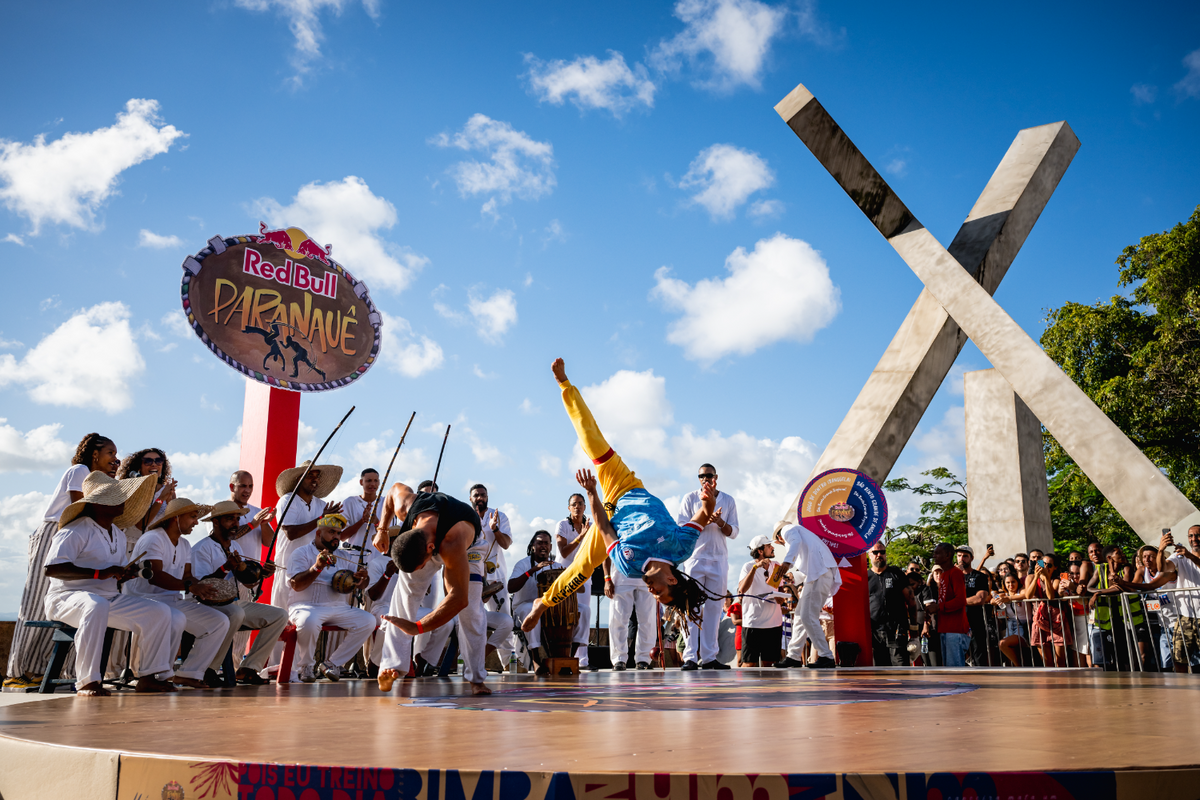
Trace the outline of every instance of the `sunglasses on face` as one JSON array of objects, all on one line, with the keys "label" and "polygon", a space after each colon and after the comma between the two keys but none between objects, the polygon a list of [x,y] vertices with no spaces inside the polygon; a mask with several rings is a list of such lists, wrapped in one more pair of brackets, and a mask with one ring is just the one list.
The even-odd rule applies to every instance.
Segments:
[{"label": "sunglasses on face", "polygon": [[1015,559],[1015,563],[1022,564],[1028,563],[1028,559],[1024,558],[1017,558],[1019,559]]},{"label": "sunglasses on face", "polygon": [[164,463],[164,459],[160,457],[154,456],[145,456],[142,460],[142,465],[153,465],[160,464]]},{"label": "sunglasses on face", "polygon": [[708,481],[716,479],[716,474],[699,474],[698,479],[702,481]]}]

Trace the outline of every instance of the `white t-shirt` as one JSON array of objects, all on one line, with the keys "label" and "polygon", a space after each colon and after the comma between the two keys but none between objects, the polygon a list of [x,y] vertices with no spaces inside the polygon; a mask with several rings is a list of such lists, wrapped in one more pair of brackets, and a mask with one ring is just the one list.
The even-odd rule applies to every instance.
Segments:
[{"label": "white t-shirt", "polygon": [[[308,587],[302,591],[291,590],[289,609],[299,604],[329,606],[348,605],[350,595],[335,592],[331,586],[333,575],[341,569],[355,569],[353,564],[339,560],[334,565],[325,567]],[[287,578],[292,579],[305,572],[313,566],[320,551],[315,544],[309,543],[294,550],[289,559],[287,567]]]},{"label": "white t-shirt", "polygon": [[[180,536],[177,544],[172,544],[168,535],[163,528],[154,528],[147,531],[140,537],[135,545],[133,559],[137,561],[156,560],[161,561],[164,572],[178,579],[183,579],[185,567],[191,563],[191,545],[184,536]],[[179,590],[170,590],[151,584],[149,580],[139,576],[124,585],[123,593],[148,597],[153,599],[165,596],[179,596]]]},{"label": "white t-shirt", "polygon": [[[569,517],[559,521],[556,527],[556,544],[558,535],[572,542],[578,538],[579,542],[569,554],[563,554],[560,549],[560,565],[565,568],[570,567],[583,547],[582,539],[586,534],[590,526],[584,528],[582,532],[577,533]],[[581,595],[586,594],[590,591],[590,574],[576,593]],[[614,569],[613,572],[620,574],[619,570]]]},{"label": "white t-shirt", "polygon": [[347,527],[352,526],[360,521],[369,506],[375,503],[376,507],[371,521],[361,526],[351,539],[345,542],[359,547],[365,547],[377,553],[371,543],[378,521],[378,512],[384,502],[381,498],[378,503],[365,501],[361,496],[352,496],[341,501],[342,513],[348,521]]},{"label": "white t-shirt", "polygon": [[[497,543],[491,525],[494,516],[498,521],[499,531],[511,538],[511,526],[505,513],[489,507],[481,518],[481,535],[478,540],[468,551],[468,556],[471,572],[485,576],[486,580],[503,580],[505,569],[504,549]],[[489,561],[496,565],[496,569],[490,576],[485,565]]]},{"label": "white t-shirt", "polygon": [[[1176,583],[1178,589],[1200,589],[1200,569],[1182,553],[1174,553],[1168,559],[1174,564],[1178,575]],[[1175,608],[1180,616],[1194,618],[1200,618],[1200,592],[1180,591],[1172,594],[1172,598],[1175,603]]]},{"label": "white t-shirt", "polygon": [[[746,593],[741,599],[743,628],[772,628],[782,625],[783,616],[781,606],[772,599],[761,599],[748,595],[774,595],[775,591],[766,581],[763,569],[757,567],[754,561],[750,561],[743,565],[739,579],[739,584],[752,569],[755,574]],[[776,563],[769,560],[767,570],[773,570]]]},{"label": "white t-shirt", "polygon": [[83,492],[83,480],[91,473],[86,465],[78,464],[70,467],[62,476],[53,494],[44,514],[44,521],[57,521],[70,503],[70,491]]},{"label": "white t-shirt", "polygon": [[[739,532],[739,526],[735,500],[731,496],[718,490],[716,501],[716,508],[722,510],[722,519],[732,527],[732,532],[727,538],[716,524],[711,522],[703,528],[691,556],[681,567],[686,572],[688,563],[709,562],[727,563],[728,556],[727,545],[728,540],[736,539]],[[683,498],[676,520],[681,525],[689,523],[702,506],[701,494],[698,490],[690,493]]]},{"label": "white t-shirt", "polygon": [[[219,543],[210,536],[196,544],[191,550],[192,575],[195,579],[200,580],[212,574],[218,569],[226,565],[227,558]],[[235,540],[230,543],[229,550],[243,557],[247,556],[241,544],[241,540]],[[227,570],[225,574],[225,580],[234,581],[233,573]]]},{"label": "white t-shirt", "polygon": [[[514,607],[535,602],[539,594],[537,590],[537,571],[534,571],[519,591],[512,596],[512,603]],[[516,563],[510,576],[510,580],[519,576],[530,570],[532,566],[532,558],[527,556]],[[550,559],[552,567],[558,567],[562,564],[555,563],[551,555]]]},{"label": "white t-shirt", "polygon": [[[124,532],[112,525],[107,532],[90,517],[79,517],[55,533],[45,562],[46,566],[69,563],[85,569],[100,570],[113,566],[125,564],[126,542]],[[116,578],[96,579],[65,580],[50,578],[47,595],[75,591],[90,592],[109,599],[116,597],[120,593]]]}]

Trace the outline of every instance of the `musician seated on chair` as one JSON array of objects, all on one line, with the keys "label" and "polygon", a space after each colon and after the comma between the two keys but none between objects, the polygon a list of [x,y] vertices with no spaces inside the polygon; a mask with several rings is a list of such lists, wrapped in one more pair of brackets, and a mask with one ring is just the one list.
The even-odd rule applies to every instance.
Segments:
[{"label": "musician seated on chair", "polygon": [[356,588],[365,589],[370,583],[367,568],[357,568],[357,558],[339,555],[340,536],[348,522],[342,514],[328,514],[320,518],[314,532],[314,541],[292,552],[287,567],[287,580],[292,593],[288,611],[289,621],[297,628],[293,666],[302,682],[316,681],[315,652],[317,640],[324,625],[336,626],[345,630],[346,634],[338,646],[316,669],[329,680],[338,681],[342,675],[341,667],[353,658],[376,628],[376,618],[371,612],[349,606],[347,595]]},{"label": "musician seated on chair", "polygon": [[157,476],[151,475],[119,481],[95,470],[84,479],[81,498],[63,510],[45,561],[44,574],[50,579],[44,606],[47,617],[77,628],[75,638],[77,695],[107,696],[111,693],[102,687],[101,663],[107,627],[137,633],[140,642],[132,664],[138,678],[137,692],[173,692],[177,689],[171,684],[174,644],[171,609],[149,599],[119,594],[119,583],[133,575],[133,568],[125,566],[126,538],[123,529],[142,519],[154,498]]},{"label": "musician seated on chair", "polygon": [[[527,556],[515,564],[507,587],[512,598],[514,615],[519,619],[523,619],[530,611],[539,594],[538,589],[537,574],[545,569],[559,566],[552,555],[552,543],[550,533],[544,530],[538,530],[534,535],[527,548]],[[536,665],[536,672],[540,675],[548,674],[548,669],[545,664],[540,651],[541,643],[541,624],[525,634],[526,646],[531,658]]]},{"label": "musician seated on chair", "polygon": [[[211,535],[191,549],[192,574],[203,579],[218,579],[256,587],[265,575],[275,569],[271,566],[257,570],[258,562],[245,560],[247,556],[243,540],[249,539],[249,545],[257,550],[260,538],[245,536],[264,522],[274,511],[269,508],[258,511],[244,526],[238,524],[246,511],[236,501],[226,500],[217,503],[203,520],[211,523]],[[261,685],[268,682],[257,674],[266,667],[266,660],[288,621],[287,612],[277,607],[244,599],[213,607],[229,618],[229,630],[205,673],[205,681],[211,685],[219,685],[216,673],[239,630],[243,627],[259,632],[234,677],[240,684]]]},{"label": "musician seated on chair", "polygon": [[192,532],[201,516],[209,511],[210,507],[196,504],[185,498],[175,498],[168,504],[162,516],[136,541],[133,560],[141,563],[150,577],[136,577],[123,588],[124,593],[147,598],[171,606],[173,613],[174,642],[178,645],[185,630],[195,638],[194,644],[172,681],[177,684],[199,689],[212,688],[203,679],[207,668],[214,659],[229,629],[229,618],[212,607],[203,605],[198,601],[213,599],[213,590],[193,577],[191,566],[191,545],[184,537]]}]

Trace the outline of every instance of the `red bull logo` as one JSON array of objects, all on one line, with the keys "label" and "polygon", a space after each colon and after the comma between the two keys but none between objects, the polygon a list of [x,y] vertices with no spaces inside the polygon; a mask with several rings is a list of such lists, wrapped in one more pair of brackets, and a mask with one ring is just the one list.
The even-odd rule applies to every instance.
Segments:
[{"label": "red bull logo", "polygon": [[260,222],[260,236],[255,240],[261,244],[271,244],[295,258],[310,258],[319,261],[328,267],[331,261],[330,256],[332,245],[322,246],[310,238],[299,228],[267,230],[265,222]]},{"label": "red bull logo", "polygon": [[266,279],[336,300],[338,281],[338,273],[332,269],[327,271],[320,277],[313,275],[306,265],[287,258],[282,266],[277,266],[264,259],[261,253],[247,246],[244,254],[242,272]]}]

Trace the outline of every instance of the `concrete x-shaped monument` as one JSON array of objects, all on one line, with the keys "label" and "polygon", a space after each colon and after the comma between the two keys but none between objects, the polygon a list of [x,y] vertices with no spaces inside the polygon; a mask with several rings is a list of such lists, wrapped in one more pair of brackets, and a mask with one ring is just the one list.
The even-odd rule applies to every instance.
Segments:
[{"label": "concrete x-shaped monument", "polygon": [[[854,467],[883,482],[965,342],[965,332],[1142,539],[1157,543],[1160,528],[1169,527],[1180,537],[1188,525],[1200,522],[1200,513],[1090,399],[1057,366],[991,297],[1080,144],[1065,122],[1021,131],[947,251],[919,222],[805,86],[799,84],[775,109],[926,286],[812,473],[836,467]],[[798,500],[788,509],[785,519],[796,522]]]}]

